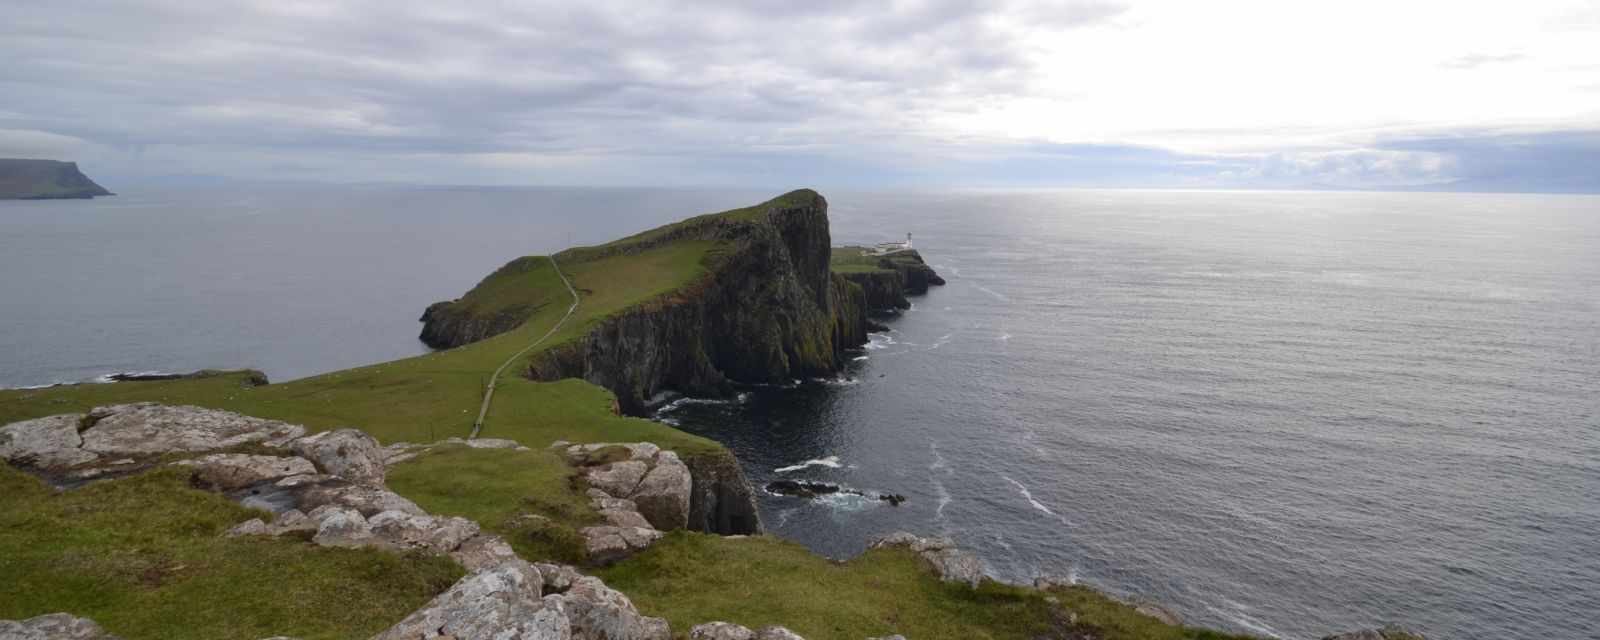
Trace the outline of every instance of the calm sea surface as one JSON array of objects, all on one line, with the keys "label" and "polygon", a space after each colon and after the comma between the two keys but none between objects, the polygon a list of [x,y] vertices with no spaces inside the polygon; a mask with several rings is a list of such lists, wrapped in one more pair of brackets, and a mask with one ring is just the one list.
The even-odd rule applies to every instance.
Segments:
[{"label": "calm sea surface", "polygon": [[[1502,195],[1065,191],[1057,192],[830,193],[835,240],[879,241],[910,233],[950,284],[918,299],[838,379],[751,390],[738,403],[680,402],[657,416],[731,445],[755,482],[802,477],[909,496],[907,504],[762,496],[768,528],[834,557],[854,555],[870,535],[898,530],[948,535],[981,553],[996,576],[1019,581],[1050,574],[1166,605],[1190,622],[1295,639],[1400,621],[1438,638],[1594,638],[1600,629],[1600,197]],[[718,191],[329,189],[138,190],[90,202],[0,202],[0,386],[86,380],[111,372],[253,366],[279,380],[421,352],[416,318],[427,303],[456,296],[510,257],[609,239],[684,215],[748,204],[765,194]]]}]

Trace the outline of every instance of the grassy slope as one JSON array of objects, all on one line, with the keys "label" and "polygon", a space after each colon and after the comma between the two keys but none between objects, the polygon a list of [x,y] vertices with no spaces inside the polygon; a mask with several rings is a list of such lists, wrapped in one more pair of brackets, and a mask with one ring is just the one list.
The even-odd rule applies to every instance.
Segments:
[{"label": "grassy slope", "polygon": [[837,248],[831,255],[830,267],[832,271],[844,273],[856,272],[892,271],[881,266],[882,257],[861,255],[869,248],[849,246]]},{"label": "grassy slope", "polygon": [[123,637],[181,639],[254,638],[285,634],[310,640],[364,637],[382,630],[452,584],[463,573],[452,561],[438,557],[316,547],[299,539],[226,538],[219,535],[237,522],[259,515],[219,495],[188,488],[187,473],[171,469],[100,483],[57,495],[33,477],[0,464],[0,600],[0,619],[19,619],[62,610],[89,617]]}]

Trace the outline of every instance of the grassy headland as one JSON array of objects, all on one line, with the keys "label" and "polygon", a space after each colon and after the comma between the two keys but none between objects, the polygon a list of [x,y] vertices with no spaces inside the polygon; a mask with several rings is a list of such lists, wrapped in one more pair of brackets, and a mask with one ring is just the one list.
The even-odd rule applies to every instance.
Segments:
[{"label": "grassy headland", "polygon": [[[221,497],[189,489],[175,471],[159,471],[53,495],[36,480],[9,468],[0,468],[0,586],[0,619],[60,611],[86,615],[126,638],[257,637],[285,633],[307,638],[356,637],[387,627],[459,574],[450,562],[376,552],[322,549],[294,539],[231,539],[218,536],[225,528],[255,515]],[[666,617],[681,634],[694,624],[722,619],[750,625],[783,624],[814,640],[861,638],[897,632],[919,640],[946,638],[1222,638],[1227,636],[1161,624],[1088,589],[1047,592],[989,583],[976,590],[940,583],[908,553],[883,549],[840,564],[769,536],[732,538],[678,531],[648,551],[602,571],[607,582],[629,594],[646,614]],[[303,424],[314,431],[351,425],[388,442],[430,442],[468,433],[489,372],[558,322],[569,296],[547,260],[530,256],[494,273],[460,301],[481,312],[527,314],[521,324],[507,332],[450,350],[277,384],[253,387],[246,372],[185,379],[0,391],[0,424],[116,403],[143,401],[196,405]],[[659,423],[617,415],[613,393],[579,379],[540,382],[513,376],[500,382],[482,436],[516,439],[535,451],[441,448],[390,469],[390,486],[432,513],[465,516],[502,535],[528,560],[582,560],[574,531],[596,519],[565,461],[543,448],[552,441],[649,441],[685,455],[727,453],[720,445]],[[815,198],[811,191],[796,191],[755,207],[700,216],[603,245],[570,249],[555,256],[582,300],[575,315],[528,358],[577,340],[614,313],[691,294],[729,248],[720,242],[688,239],[695,226],[754,220],[762,211]],[[884,269],[851,250],[834,253],[833,270]]]}]

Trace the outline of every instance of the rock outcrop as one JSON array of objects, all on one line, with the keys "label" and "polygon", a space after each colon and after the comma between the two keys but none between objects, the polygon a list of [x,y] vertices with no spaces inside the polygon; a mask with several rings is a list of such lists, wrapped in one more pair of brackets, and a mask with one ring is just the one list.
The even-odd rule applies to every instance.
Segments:
[{"label": "rock outcrop", "polygon": [[0,620],[0,640],[119,640],[119,638],[108,633],[92,620],[63,613],[52,613],[18,621]]},{"label": "rock outcrop", "polygon": [[685,528],[689,523],[690,504],[693,485],[688,467],[671,451],[665,451],[650,443],[606,443],[575,445],[557,444],[569,460],[581,469],[594,508],[606,520],[606,524],[587,527],[581,530],[590,562],[609,564],[644,549],[663,536],[662,531]]},{"label": "rock outcrop", "polygon": [[949,538],[923,538],[907,532],[896,532],[875,539],[869,543],[869,548],[903,547],[911,550],[943,580],[949,582],[964,583],[975,589],[986,576],[981,559],[973,552],[958,549]]},{"label": "rock outcrop", "polygon": [[771,626],[756,630],[732,623],[718,621],[697,625],[690,630],[689,636],[690,640],[804,640],[804,638],[784,627],[778,626]]},{"label": "rock outcrop", "polygon": [[0,159],[0,199],[84,199],[114,194],[94,182],[81,172],[76,163],[38,159]]}]

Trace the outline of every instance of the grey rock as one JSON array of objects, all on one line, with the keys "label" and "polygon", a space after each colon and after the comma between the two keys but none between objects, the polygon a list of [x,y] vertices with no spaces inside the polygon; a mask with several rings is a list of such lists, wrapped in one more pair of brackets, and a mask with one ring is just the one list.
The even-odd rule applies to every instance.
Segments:
[{"label": "grey rock", "polygon": [[580,532],[584,539],[589,560],[597,564],[604,565],[616,562],[646,548],[665,535],[657,530],[645,527],[607,526],[584,527]]},{"label": "grey rock", "polygon": [[768,626],[756,632],[756,640],[804,640],[804,638],[784,627],[778,626]]},{"label": "grey rock", "polygon": [[575,580],[567,591],[558,597],[565,601],[567,615],[571,623],[574,637],[589,640],[670,640],[671,635],[668,623],[663,619],[643,616],[639,614],[632,603],[624,594],[608,587],[596,577],[582,576]]},{"label": "grey rock", "polygon": [[903,635],[895,634],[894,635],[871,638],[866,639],[868,640],[907,640]]},{"label": "grey rock", "polygon": [[438,554],[446,554],[457,549],[461,544],[479,533],[479,527],[475,522],[459,517],[439,517],[413,514],[392,510],[378,513],[365,521],[372,535],[385,544],[399,548],[418,549]]},{"label": "grey rock", "polygon": [[547,590],[558,592],[564,592],[570,588],[574,582],[584,576],[571,566],[541,563],[535,565],[539,570],[544,580],[544,585]]},{"label": "grey rock", "polygon": [[904,547],[914,551],[943,581],[964,583],[975,589],[985,577],[982,560],[971,552],[959,549],[947,538],[924,538],[905,532],[896,532],[876,539],[869,544],[870,548]]},{"label": "grey rock", "polygon": [[719,621],[697,625],[690,630],[689,635],[690,640],[754,640],[756,636],[754,631],[740,625]]},{"label": "grey rock", "polygon": [[343,478],[355,484],[372,487],[382,487],[385,478],[384,451],[376,439],[358,430],[352,429],[339,429],[294,440],[290,446],[299,455],[315,463],[323,472]]},{"label": "grey rock", "polygon": [[620,509],[603,509],[598,512],[609,524],[618,527],[628,527],[651,528],[651,523],[635,509],[624,510]]},{"label": "grey rock", "polygon": [[276,486],[291,490],[294,494],[297,507],[303,510],[312,510],[325,505],[336,505],[354,509],[369,517],[385,511],[400,511],[417,515],[427,515],[425,511],[409,500],[387,489],[353,484],[341,478],[320,475],[316,476],[295,476],[279,481]]},{"label": "grey rock", "polygon": [[194,481],[202,488],[217,491],[230,491],[244,488],[263,482],[296,475],[316,473],[315,468],[310,461],[297,457],[284,457],[238,454],[211,454],[196,459],[177,461],[175,465],[194,467]]},{"label": "grey rock", "polygon": [[322,546],[345,547],[359,547],[371,545],[373,541],[373,535],[367,522],[360,512],[342,507],[327,505],[313,510],[308,516],[318,522],[318,529],[311,541]]},{"label": "grey rock", "polygon": [[237,525],[225,532],[225,536],[230,537],[265,535],[271,535],[271,531],[267,524],[260,518],[253,518]]},{"label": "grey rock", "polygon": [[512,547],[501,538],[493,535],[481,534],[472,537],[461,543],[450,555],[457,563],[470,572],[498,565],[516,559],[517,555]]},{"label": "grey rock", "polygon": [[117,636],[111,635],[90,619],[74,616],[64,613],[52,613],[18,621],[0,620],[0,640],[119,640]]},{"label": "grey rock", "polygon": [[78,430],[83,414],[66,414],[16,422],[0,428],[0,458],[19,466],[47,469],[64,468],[95,461],[99,457],[96,453],[82,449],[83,440]]},{"label": "grey rock", "polygon": [[644,461],[628,460],[608,464],[593,468],[586,472],[585,477],[591,486],[598,488],[615,497],[629,497],[638,486],[649,470],[649,466]]},{"label": "grey rock", "polygon": [[177,452],[203,452],[256,443],[273,448],[282,448],[288,441],[303,435],[306,430],[302,426],[199,407],[164,405],[155,402],[97,407],[88,412],[86,421],[92,425],[82,433],[84,449],[103,455],[128,456],[153,455]]},{"label": "grey rock", "polygon": [[541,599],[543,580],[539,571],[527,562],[513,561],[472,573],[391,628],[375,636],[373,640],[411,640],[430,638],[451,638],[456,640],[507,639],[567,640],[573,637],[564,601]]},{"label": "grey rock", "polygon": [[515,440],[506,439],[485,438],[465,440],[465,446],[477,449],[527,449]]},{"label": "grey rock", "polygon": [[685,528],[688,523],[692,481],[688,467],[681,462],[674,452],[662,451],[656,457],[655,464],[637,485],[633,491],[625,496],[633,500],[637,504],[639,512],[657,529],[668,530]]}]

